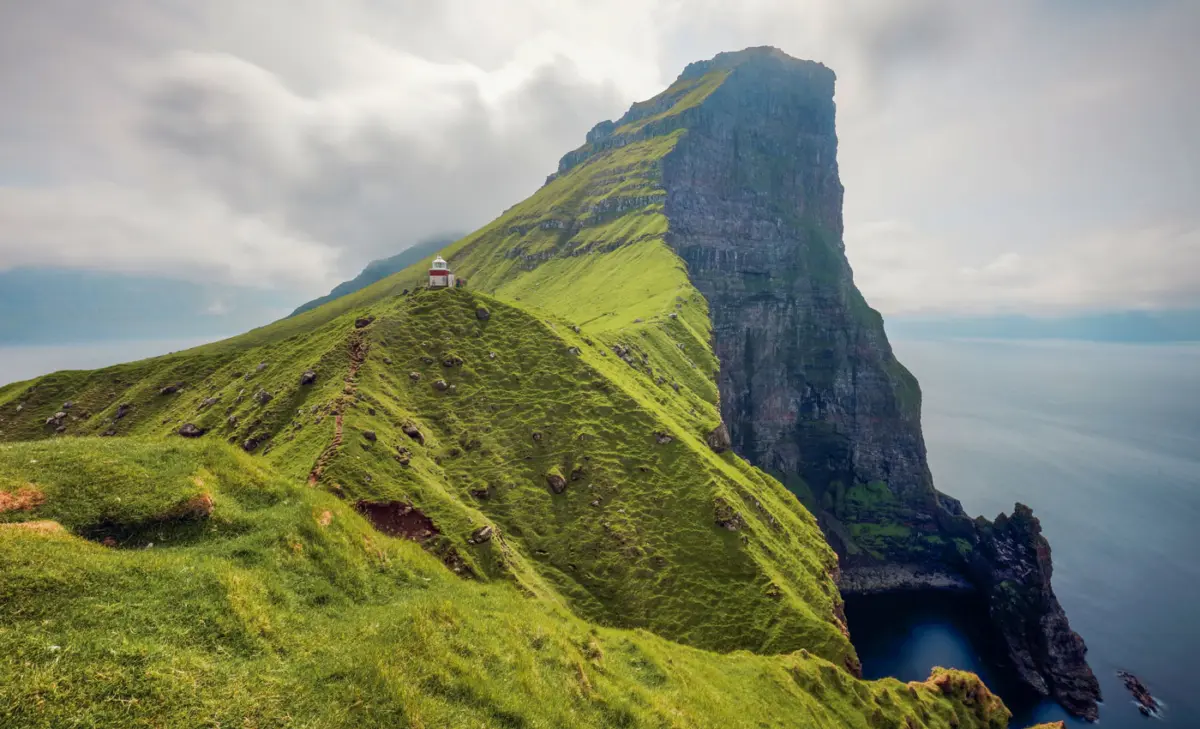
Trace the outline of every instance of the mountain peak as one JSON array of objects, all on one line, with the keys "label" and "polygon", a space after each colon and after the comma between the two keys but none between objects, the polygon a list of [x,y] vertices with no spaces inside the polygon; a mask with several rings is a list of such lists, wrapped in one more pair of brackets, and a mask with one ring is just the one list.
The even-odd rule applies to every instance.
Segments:
[{"label": "mountain peak", "polygon": [[833,71],[820,62],[796,58],[773,46],[755,46],[736,51],[728,51],[719,53],[711,59],[689,63],[678,78],[676,82],[700,77],[714,70],[732,70],[741,66],[772,67],[794,72],[804,72],[816,75],[826,75],[831,84],[836,77]]},{"label": "mountain peak", "polygon": [[634,103],[620,119],[602,121],[589,130],[584,145],[562,156],[557,171],[547,178],[547,184],[577,165],[604,151],[653,137],[662,137],[674,131],[705,123],[714,114],[706,114],[707,109],[724,116],[749,114],[765,118],[781,104],[790,108],[805,107],[799,114],[813,120],[827,120],[819,133],[832,133],[835,72],[819,62],[797,59],[770,45],[717,54],[711,59],[690,63],[668,88],[650,99]]}]

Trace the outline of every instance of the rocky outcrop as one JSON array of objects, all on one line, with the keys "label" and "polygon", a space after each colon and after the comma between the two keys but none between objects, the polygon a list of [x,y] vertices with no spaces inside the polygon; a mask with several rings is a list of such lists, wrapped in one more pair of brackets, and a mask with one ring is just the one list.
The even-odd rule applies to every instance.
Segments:
[{"label": "rocky outcrop", "polygon": [[[989,522],[967,518],[957,501],[934,490],[920,426],[921,391],[915,379],[894,357],[879,314],[869,307],[855,286],[843,246],[842,189],[837,168],[832,71],[820,64],[791,58],[774,49],[760,47],[689,65],[670,92],[636,106],[620,120],[596,126],[583,147],[562,158],[560,174],[597,152],[681,128],[688,130],[661,162],[668,243],[685,262],[692,282],[708,300],[718,360],[721,415],[734,450],[802,495],[843,562],[843,589],[976,589],[984,594],[1020,677],[1037,691],[1052,694],[1077,715],[1093,717],[1099,690],[1085,660],[1085,645],[1069,626],[1050,586],[1050,553],[1036,520],[1023,506],[1010,518]],[[688,109],[678,109],[690,88],[710,89]]]},{"label": "rocky outcrop", "polygon": [[1001,514],[994,522],[978,519],[975,547],[970,554],[968,571],[986,598],[990,615],[1006,645],[1008,655],[1021,679],[1043,695],[1051,695],[1073,714],[1094,721],[1098,719],[1097,699],[1100,695],[1099,683],[1086,662],[1086,647],[1082,638],[1072,630],[1051,586],[1052,565],[1049,543],[1042,534],[1040,523],[1028,506],[1017,503],[1011,517]]},{"label": "rocky outcrop", "polygon": [[1148,687],[1135,675],[1127,671],[1119,670],[1116,674],[1131,695],[1140,712],[1145,716],[1159,717],[1163,706],[1151,693]]}]

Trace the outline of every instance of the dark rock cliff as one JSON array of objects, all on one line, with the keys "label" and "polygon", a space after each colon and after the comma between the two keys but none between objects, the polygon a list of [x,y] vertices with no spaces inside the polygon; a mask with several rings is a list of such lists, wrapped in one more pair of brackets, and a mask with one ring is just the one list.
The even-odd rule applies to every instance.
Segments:
[{"label": "dark rock cliff", "polygon": [[842,244],[842,188],[837,171],[833,72],[820,64],[791,58],[774,49],[759,47],[690,65],[667,93],[636,106],[621,119],[596,126],[584,147],[563,157],[560,173],[598,151],[684,127],[687,131],[662,163],[669,243],[687,264],[690,278],[709,301],[719,368],[720,407],[736,452],[782,479],[815,513],[842,561],[844,591],[955,588],[980,590],[987,598],[991,618],[1002,633],[1017,674],[1034,689],[1055,697],[1076,714],[1095,719],[1099,687],[1086,662],[1084,642],[1072,631],[1051,588],[1049,548],[1028,508],[1019,505],[1012,518],[970,520],[957,501],[934,490],[920,427],[920,389],[915,379],[893,356],[880,315],[868,306],[855,286]]}]

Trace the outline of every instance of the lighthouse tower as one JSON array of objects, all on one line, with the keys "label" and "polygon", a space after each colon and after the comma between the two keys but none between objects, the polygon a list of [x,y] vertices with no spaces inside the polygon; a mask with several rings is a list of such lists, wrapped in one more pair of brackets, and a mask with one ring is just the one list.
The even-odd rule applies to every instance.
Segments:
[{"label": "lighthouse tower", "polygon": [[435,258],[429,271],[429,288],[438,288],[453,287],[455,284],[455,275],[449,270],[447,262],[439,255]]}]

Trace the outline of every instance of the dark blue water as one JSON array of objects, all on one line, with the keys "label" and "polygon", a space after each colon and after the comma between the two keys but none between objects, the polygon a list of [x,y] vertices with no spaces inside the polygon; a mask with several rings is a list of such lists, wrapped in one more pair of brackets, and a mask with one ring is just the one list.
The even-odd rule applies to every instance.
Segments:
[{"label": "dark blue water", "polygon": [[[925,398],[923,425],[937,487],[962,499],[968,511],[993,517],[1019,500],[1033,507],[1054,550],[1054,587],[1074,627],[1088,641],[1090,662],[1105,692],[1100,725],[1119,729],[1148,726],[1114,674],[1120,667],[1136,673],[1167,706],[1166,724],[1200,728],[1200,678],[1195,665],[1200,649],[1200,345],[1106,345],[1086,343],[940,342],[904,340],[894,343],[898,356],[920,380]],[[1016,727],[1067,717],[1058,706],[1015,695],[992,667],[987,631],[966,617],[970,611],[952,600],[918,601],[902,598],[850,606],[850,627],[867,675],[923,679],[934,664],[980,671],[1014,708]]]}]

